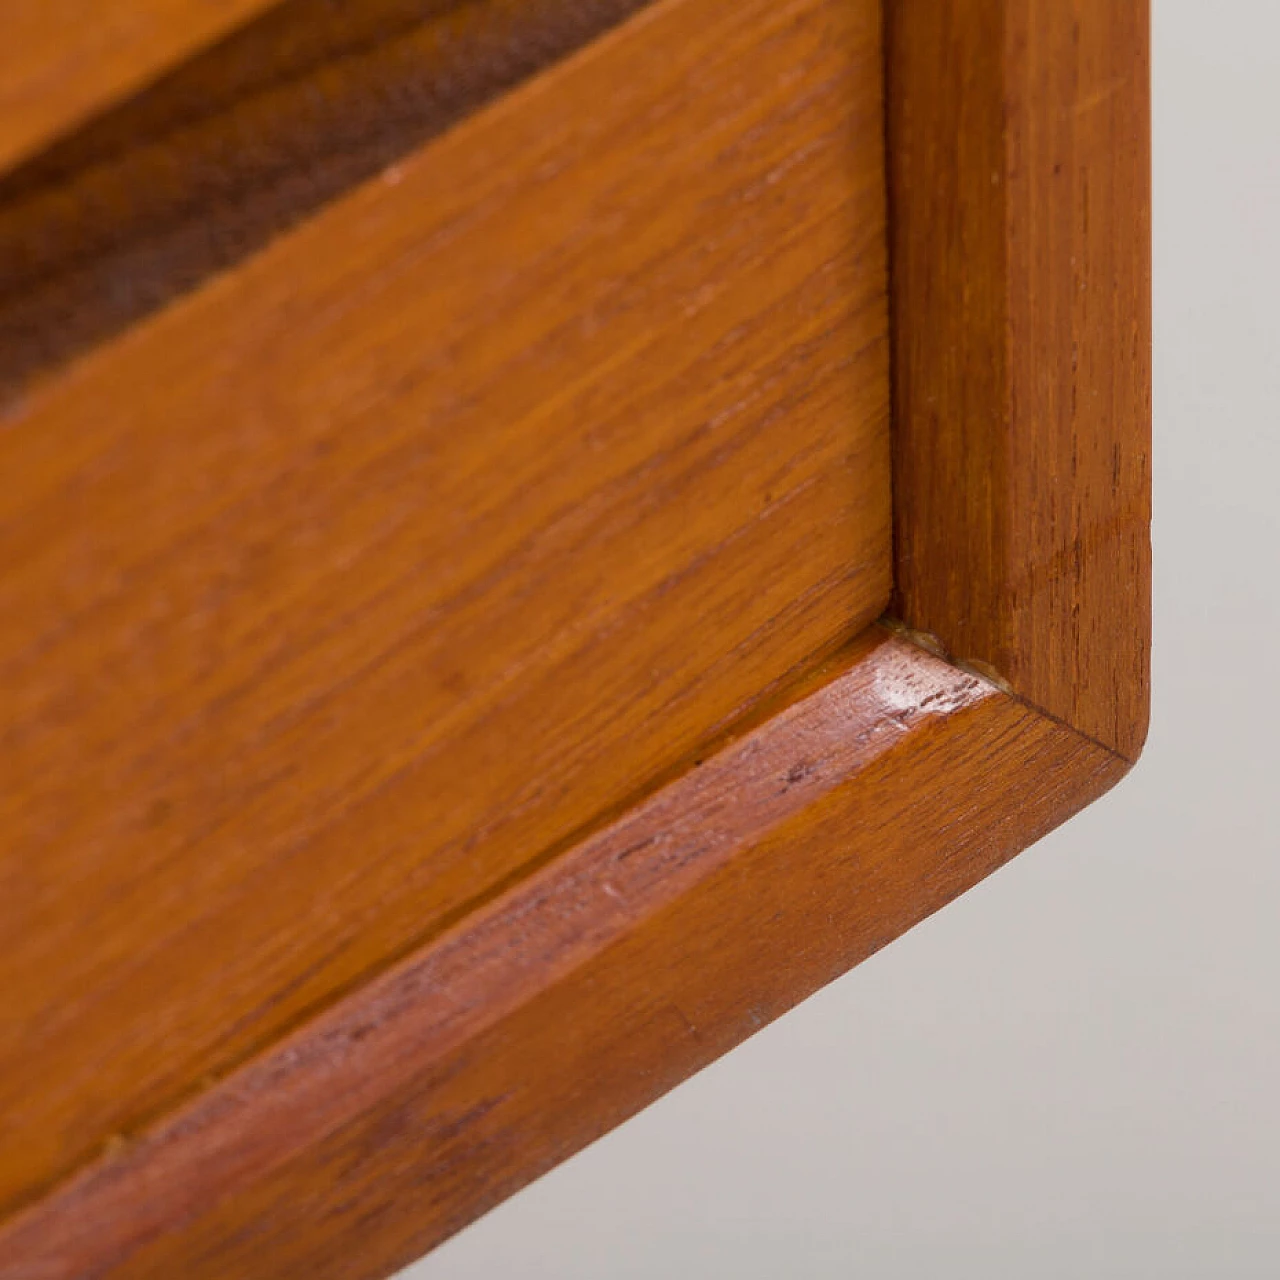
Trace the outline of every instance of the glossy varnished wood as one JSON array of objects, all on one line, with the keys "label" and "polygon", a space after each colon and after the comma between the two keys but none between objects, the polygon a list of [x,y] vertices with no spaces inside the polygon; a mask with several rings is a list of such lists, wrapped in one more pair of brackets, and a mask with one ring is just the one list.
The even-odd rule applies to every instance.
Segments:
[{"label": "glossy varnished wood", "polygon": [[0,171],[165,70],[168,66],[270,5],[274,0],[81,0],[7,0],[0,8]]},{"label": "glossy varnished wood", "polygon": [[953,897],[1109,786],[1127,767],[1121,758],[900,638],[871,634],[792,693],[787,705],[696,767],[206,1093],[200,1100],[102,1160],[10,1226],[0,1245],[27,1267],[0,1276],[227,1277],[376,1277],[402,1264],[629,1114]]},{"label": "glossy varnished wood", "polygon": [[20,1205],[470,911],[662,778],[793,669],[853,634],[881,610],[889,589],[888,379],[879,14],[871,0],[668,0],[470,119],[249,261],[44,381],[12,408],[1,435],[0,559],[0,674],[6,689],[0,873],[0,1203]]},{"label": "glossy varnished wood", "polygon": [[903,0],[888,5],[889,142],[894,333],[895,612],[913,627],[935,635],[953,656],[994,670],[1033,703],[1132,758],[1146,735],[1148,693],[1150,460],[1150,210],[1148,0]]}]

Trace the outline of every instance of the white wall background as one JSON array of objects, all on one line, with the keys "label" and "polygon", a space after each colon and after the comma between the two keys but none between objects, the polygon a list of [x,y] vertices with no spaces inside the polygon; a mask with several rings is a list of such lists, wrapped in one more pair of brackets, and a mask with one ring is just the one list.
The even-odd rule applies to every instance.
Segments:
[{"label": "white wall background", "polygon": [[403,1274],[403,1280],[654,1280],[665,1277],[1075,1280],[1280,1277],[1280,753],[1280,263],[1280,0],[1155,0],[1155,702],[1150,746],[1138,770],[1114,793],[950,907]]}]

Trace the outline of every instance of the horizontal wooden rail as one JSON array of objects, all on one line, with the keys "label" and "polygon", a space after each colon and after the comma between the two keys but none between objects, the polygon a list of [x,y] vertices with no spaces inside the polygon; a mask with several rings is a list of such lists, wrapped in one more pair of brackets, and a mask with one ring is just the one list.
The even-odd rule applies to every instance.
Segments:
[{"label": "horizontal wooden rail", "polygon": [[1114,783],[1128,767],[1121,758],[904,640],[872,633],[812,677],[790,705],[319,1017],[161,1123],[110,1153],[0,1232],[2,1280],[183,1276],[187,1280],[306,1275],[318,1280],[381,1276],[415,1257],[935,910]]}]

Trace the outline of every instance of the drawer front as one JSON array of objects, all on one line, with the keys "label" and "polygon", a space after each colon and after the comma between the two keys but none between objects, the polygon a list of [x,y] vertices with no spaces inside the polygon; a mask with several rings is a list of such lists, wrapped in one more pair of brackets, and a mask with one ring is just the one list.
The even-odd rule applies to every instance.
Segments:
[{"label": "drawer front", "polygon": [[0,668],[4,685],[0,951],[0,1203],[14,1205],[453,922],[692,759],[726,722],[764,700],[796,666],[856,633],[881,611],[891,584],[881,16],[874,0],[662,0],[467,118],[231,270],[34,383],[0,429]]}]

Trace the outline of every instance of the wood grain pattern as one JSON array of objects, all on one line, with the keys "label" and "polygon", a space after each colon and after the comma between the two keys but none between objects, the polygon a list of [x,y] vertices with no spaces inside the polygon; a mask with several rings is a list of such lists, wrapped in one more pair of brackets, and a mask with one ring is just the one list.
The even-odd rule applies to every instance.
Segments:
[{"label": "wood grain pattern", "polygon": [[288,0],[0,180],[0,411],[39,379],[242,261],[358,184],[385,170],[506,90],[585,43],[640,7],[640,0],[368,0],[354,6],[327,0]]},{"label": "wood grain pattern", "polygon": [[10,1207],[29,1199],[443,929],[665,776],[792,669],[850,636],[881,610],[890,583],[880,15],[871,0],[668,0],[423,148],[398,169],[31,392],[0,432],[0,527],[0,676],[7,692],[0,801],[0,1196]]},{"label": "wood grain pattern", "polygon": [[385,1275],[655,1097],[976,881],[1111,784],[1128,767],[1121,758],[897,637],[863,638],[784,709],[259,1058],[187,1108],[82,1174],[0,1234],[0,1277],[72,1277],[372,1277]]},{"label": "wood grain pattern", "polygon": [[[365,8],[293,0],[0,181],[0,326],[23,336],[0,363],[0,470],[20,481],[0,490],[0,675],[13,707],[0,727],[6,786],[0,793],[0,1195],[0,1280],[376,1278],[418,1255],[971,885],[1123,776],[1146,735],[1150,372],[1145,0],[904,0],[887,6],[887,48],[874,0],[663,0],[601,39],[628,0],[374,0]],[[886,234],[893,270],[896,635],[874,627],[825,660],[885,599],[888,563]],[[577,54],[475,115],[478,104],[587,39]],[[887,67],[890,225],[885,227],[881,66]],[[101,288],[142,264],[137,298]],[[415,66],[452,87],[422,94]],[[336,195],[393,160],[382,180]]]},{"label": "wood grain pattern", "polygon": [[42,0],[38,3],[15,0],[0,6],[0,172],[96,110],[101,110],[177,61],[268,6],[274,0],[91,0]]},{"label": "wood grain pattern", "polygon": [[912,627],[935,635],[957,659],[984,663],[1036,705],[1133,759],[1146,736],[1148,698],[1150,459],[1150,277],[1148,0],[903,0],[887,6],[892,288],[894,324],[895,612]]}]

